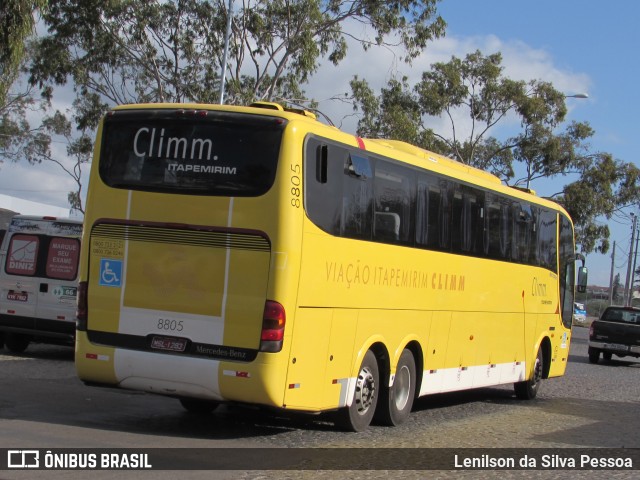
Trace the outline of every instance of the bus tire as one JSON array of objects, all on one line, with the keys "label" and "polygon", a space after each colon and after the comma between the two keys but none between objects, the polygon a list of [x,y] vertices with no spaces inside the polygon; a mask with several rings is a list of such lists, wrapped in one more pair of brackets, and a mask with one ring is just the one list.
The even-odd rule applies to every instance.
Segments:
[{"label": "bus tire", "polygon": [[179,399],[180,403],[189,413],[200,414],[208,414],[212,412],[219,406],[219,402],[212,400],[207,400],[201,399],[184,397]]},{"label": "bus tire", "polygon": [[597,364],[599,360],[600,355],[600,351],[597,349],[590,347],[588,349],[588,354],[589,362],[593,364]]},{"label": "bus tire", "polygon": [[544,357],[541,349],[539,349],[536,358],[531,378],[521,382],[516,382],[514,385],[515,394],[518,399],[526,400],[530,400],[535,398],[543,378],[544,366]]},{"label": "bus tire", "polygon": [[22,334],[12,333],[6,333],[4,338],[6,348],[13,353],[23,353],[29,345],[30,341],[30,337],[26,335]]},{"label": "bus tire", "polygon": [[356,432],[364,431],[370,424],[373,418],[377,404],[380,390],[379,371],[377,360],[373,352],[370,349],[366,354],[360,367],[356,381],[356,385],[353,398],[350,406],[342,408],[338,413],[336,424],[346,430]]},{"label": "bus tire", "polygon": [[380,393],[380,397],[376,414],[376,418],[381,424],[391,426],[396,426],[404,423],[410,414],[415,396],[416,384],[416,369],[414,357],[410,350],[405,349],[400,358],[396,370],[394,381],[391,387],[382,387]]}]

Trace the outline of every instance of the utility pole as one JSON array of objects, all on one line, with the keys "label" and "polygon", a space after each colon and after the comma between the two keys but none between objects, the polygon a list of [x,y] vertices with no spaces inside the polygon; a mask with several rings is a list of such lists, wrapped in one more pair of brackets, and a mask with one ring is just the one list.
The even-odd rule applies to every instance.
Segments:
[{"label": "utility pole", "polygon": [[635,250],[633,256],[633,265],[631,274],[631,278],[629,292],[629,300],[628,305],[632,307],[633,301],[633,296],[635,279],[636,265],[637,256],[638,250],[638,243],[640,239],[640,231],[636,237]]},{"label": "utility pole", "polygon": [[614,275],[615,255],[616,247],[616,243],[614,240],[613,244],[613,248],[611,258],[612,259],[611,264],[610,280],[609,289],[609,305],[611,306],[613,303],[613,289]]},{"label": "utility pole", "polygon": [[633,259],[635,238],[636,224],[637,220],[637,216],[632,213],[633,222],[632,223],[632,235],[630,245],[629,256],[628,260],[627,273],[625,285],[624,306],[629,306],[630,304],[631,291],[630,284],[631,274]]}]

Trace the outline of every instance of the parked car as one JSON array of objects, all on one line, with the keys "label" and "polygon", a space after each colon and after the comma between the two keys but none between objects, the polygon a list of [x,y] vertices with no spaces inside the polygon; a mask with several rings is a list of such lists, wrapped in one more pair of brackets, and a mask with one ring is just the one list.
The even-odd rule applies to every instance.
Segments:
[{"label": "parked car", "polygon": [[585,323],[586,321],[586,311],[584,305],[584,304],[575,302],[577,303],[574,303],[574,311],[573,318],[574,322],[581,323]]},{"label": "parked car", "polygon": [[631,307],[611,306],[606,309],[598,320],[591,323],[589,335],[588,355],[590,363],[597,363],[601,353],[605,360],[610,360],[614,354],[619,357],[640,357],[640,308]]}]

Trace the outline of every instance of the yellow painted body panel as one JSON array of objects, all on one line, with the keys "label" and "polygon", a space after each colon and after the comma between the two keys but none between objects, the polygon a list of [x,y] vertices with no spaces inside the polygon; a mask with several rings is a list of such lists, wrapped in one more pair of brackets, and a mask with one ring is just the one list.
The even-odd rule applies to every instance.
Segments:
[{"label": "yellow painted body panel", "polygon": [[[124,305],[136,308],[156,309],[177,312],[185,310],[194,314],[221,316],[222,312],[226,251],[222,249],[214,249],[184,245],[172,245],[170,250],[162,243],[129,242]],[[207,268],[201,267],[207,264]]]},{"label": "yellow painted body panel", "polygon": [[76,335],[75,361],[76,371],[79,377],[85,380],[103,384],[117,384],[117,380],[113,366],[113,357],[115,349],[111,347],[94,345],[88,340],[86,332],[78,331]]}]

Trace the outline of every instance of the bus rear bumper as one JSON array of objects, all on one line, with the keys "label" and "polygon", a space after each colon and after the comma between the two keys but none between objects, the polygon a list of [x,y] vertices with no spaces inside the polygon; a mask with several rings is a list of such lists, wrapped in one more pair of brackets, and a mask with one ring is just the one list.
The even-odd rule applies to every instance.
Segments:
[{"label": "bus rear bumper", "polygon": [[76,369],[79,377],[84,383],[141,391],[168,396],[196,398],[224,402],[255,403],[273,407],[283,407],[284,387],[285,378],[279,378],[286,369],[280,362],[286,362],[283,355],[259,353],[253,362],[236,362],[186,356],[103,346],[90,343],[85,332],[77,331],[78,341],[76,345]]}]

